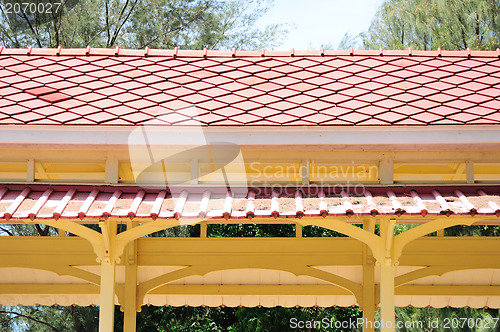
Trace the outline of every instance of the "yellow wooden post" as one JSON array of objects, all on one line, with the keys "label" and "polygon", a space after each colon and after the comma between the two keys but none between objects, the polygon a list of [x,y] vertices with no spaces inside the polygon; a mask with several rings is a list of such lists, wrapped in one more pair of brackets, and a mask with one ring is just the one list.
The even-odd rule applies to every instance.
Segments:
[{"label": "yellow wooden post", "polygon": [[[361,306],[362,306],[363,320],[363,331],[368,332],[374,332],[375,330],[374,326],[375,320],[375,271],[374,260],[368,245],[363,245],[363,300]],[[367,231],[374,233],[375,220],[364,221],[363,228]]]},{"label": "yellow wooden post", "polygon": [[106,220],[108,221],[100,221],[99,224],[100,225],[105,246],[104,256],[101,260],[101,271],[100,294],[99,330],[99,332],[110,332],[114,330],[115,292],[115,281],[116,259],[113,254],[114,244],[116,236],[116,221]]},{"label": "yellow wooden post", "polygon": [[297,238],[301,238],[303,235],[303,226],[301,224],[297,223],[296,222],[295,228],[296,232],[296,236]]},{"label": "yellow wooden post", "polygon": [[[137,290],[137,241],[134,240],[128,244],[126,251],[125,264],[125,274],[124,297],[124,302],[122,306],[124,313],[124,332],[136,332],[136,314],[137,310],[136,306]],[[131,229],[139,224],[135,221],[129,221],[127,225],[127,229]]]},{"label": "yellow wooden post", "polygon": [[205,220],[200,222],[200,237],[203,238],[207,238],[207,221]]},{"label": "yellow wooden post", "polygon": [[380,234],[385,250],[385,257],[384,261],[380,262],[380,296],[381,318],[381,332],[395,332],[395,286],[394,263],[392,257],[392,247],[394,235],[394,228],[395,222],[394,218],[389,220],[382,220],[380,227]]}]

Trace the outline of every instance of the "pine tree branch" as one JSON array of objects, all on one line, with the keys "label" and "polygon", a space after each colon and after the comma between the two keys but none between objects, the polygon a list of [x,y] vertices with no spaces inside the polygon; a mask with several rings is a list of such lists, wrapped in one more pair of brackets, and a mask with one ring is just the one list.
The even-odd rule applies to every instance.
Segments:
[{"label": "pine tree branch", "polygon": [[6,233],[10,236],[14,236],[12,232],[7,229],[3,227],[0,227],[0,230]]},{"label": "pine tree branch", "polygon": [[62,332],[56,328],[52,325],[43,321],[37,319],[33,317],[28,316],[20,313],[7,311],[0,311],[0,313],[7,314],[16,315],[16,316],[25,318],[31,320],[35,322],[46,326],[52,329],[52,331],[57,332]]}]

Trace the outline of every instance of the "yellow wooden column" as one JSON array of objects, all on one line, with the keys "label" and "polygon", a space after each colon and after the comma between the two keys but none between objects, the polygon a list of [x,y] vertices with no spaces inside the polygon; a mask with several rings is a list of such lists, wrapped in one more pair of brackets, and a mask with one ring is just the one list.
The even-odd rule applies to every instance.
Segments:
[{"label": "yellow wooden column", "polygon": [[296,237],[298,238],[302,238],[303,234],[303,226],[301,224],[297,223],[296,223],[295,227],[296,233]]},{"label": "yellow wooden column", "polygon": [[[136,332],[136,316],[137,310],[136,306],[137,290],[137,241],[135,240],[128,244],[125,254],[125,274],[124,297],[124,302],[122,305],[122,311],[124,311],[124,332]],[[127,229],[131,229],[139,224],[135,221],[129,221],[127,225]]]},{"label": "yellow wooden column", "polygon": [[[362,306],[363,320],[363,331],[368,332],[374,332],[375,330],[374,326],[375,322],[375,271],[374,260],[371,251],[367,245],[363,245],[363,300],[361,306]],[[364,221],[363,228],[372,233],[374,232],[375,220]]]},{"label": "yellow wooden column", "polygon": [[380,297],[381,319],[381,332],[395,332],[395,287],[394,262],[392,256],[392,249],[394,234],[394,228],[395,222],[394,218],[389,220],[382,220],[380,226],[380,234],[385,250],[385,259],[380,264]]},{"label": "yellow wooden column", "polygon": [[107,220],[98,222],[102,232],[104,247],[104,256],[101,260],[101,271],[100,294],[99,330],[99,332],[110,332],[114,331],[115,291],[115,281],[116,259],[114,255],[114,248],[117,228],[116,227],[116,221]]},{"label": "yellow wooden column", "polygon": [[207,222],[208,221],[204,220],[200,222],[200,238],[207,238]]}]

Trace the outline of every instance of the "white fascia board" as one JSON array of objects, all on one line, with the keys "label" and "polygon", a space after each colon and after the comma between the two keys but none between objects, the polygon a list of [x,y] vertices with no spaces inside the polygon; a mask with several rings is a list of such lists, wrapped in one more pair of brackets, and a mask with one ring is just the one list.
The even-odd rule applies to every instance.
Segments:
[{"label": "white fascia board", "polygon": [[171,126],[167,127],[153,126],[118,127],[104,126],[4,126],[0,127],[0,147],[15,146],[63,146],[86,147],[94,146],[111,147],[126,147],[130,145],[132,135],[146,131],[151,138],[150,145],[181,146],[200,145],[200,135],[204,136],[210,142],[229,143],[244,146],[305,145],[352,146],[384,146],[457,145],[464,144],[469,145],[500,144],[500,126],[460,126],[390,127],[226,127],[222,128],[212,127],[189,127]]}]

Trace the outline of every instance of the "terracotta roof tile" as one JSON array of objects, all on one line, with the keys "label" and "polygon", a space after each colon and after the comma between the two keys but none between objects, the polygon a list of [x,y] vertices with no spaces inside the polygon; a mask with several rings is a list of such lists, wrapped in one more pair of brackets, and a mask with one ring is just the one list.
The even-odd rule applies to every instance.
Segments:
[{"label": "terracotta roof tile", "polygon": [[394,123],[402,120],[409,117],[408,116],[399,113],[391,112],[384,112],[374,116],[374,118],[384,121],[390,124],[390,123]]},{"label": "terracotta roof tile", "polygon": [[491,120],[500,122],[500,114],[498,113],[494,113],[487,115],[482,118],[484,119]]},{"label": "terracotta roof tile", "polygon": [[[443,103],[443,106],[447,106],[456,108],[457,109],[461,109],[461,110],[470,108],[474,106],[475,106],[475,104],[464,100],[455,100],[451,101]],[[484,106],[488,107],[485,103]]]},{"label": "terracotta roof tile", "polygon": [[85,116],[96,113],[100,112],[100,109],[97,108],[89,105],[83,105],[85,106],[81,106],[73,108],[69,110],[72,113],[79,114]]},{"label": "terracotta roof tile", "polygon": [[85,118],[95,122],[100,123],[111,120],[116,119],[116,116],[112,114],[105,112],[101,111],[103,112],[99,112],[88,115],[85,116]]},{"label": "terracotta roof tile", "polygon": [[295,108],[296,106],[296,104],[288,102],[289,101],[278,101],[280,102],[273,103],[268,105],[269,107],[277,109],[283,111],[287,111]]},{"label": "terracotta roof tile", "polygon": [[357,125],[364,126],[387,126],[391,125],[391,122],[380,120],[375,118],[371,118],[357,123]]},{"label": "terracotta roof tile", "polygon": [[433,113],[433,114],[442,116],[444,117],[449,115],[454,114],[460,111],[459,109],[454,108],[446,106],[440,106],[436,107],[429,109],[429,112]]},{"label": "terracotta roof tile", "polygon": [[467,112],[473,114],[481,116],[488,115],[494,113],[495,113],[499,110],[495,110],[481,106],[476,106],[468,109],[467,108]]},{"label": "terracotta roof tile", "polygon": [[137,110],[138,110],[149,107],[155,105],[155,103],[144,99],[138,99],[136,100],[124,102],[124,105],[128,106]]},{"label": "terracotta roof tile", "polygon": [[[196,117],[197,120],[208,125],[209,124],[217,122],[222,120],[227,119],[227,117],[212,113],[207,113]],[[244,119],[239,117],[245,115],[243,114],[239,114],[231,117],[236,121],[243,123],[249,122],[260,119],[259,117],[254,116],[249,118],[245,118],[249,120],[250,121],[242,121],[240,120]]]},{"label": "terracotta roof tile", "polygon": [[[316,99],[316,98],[306,95],[300,94],[295,96],[287,97],[285,100],[289,102],[291,102],[295,104],[300,105],[310,102]],[[274,98],[276,102],[279,99],[268,95],[264,96],[262,96],[261,99]],[[258,101],[258,98],[256,98],[256,101]]]},{"label": "terracotta roof tile", "polygon": [[402,114],[409,115],[417,114],[422,112],[422,109],[412,106],[407,105],[403,105],[403,106],[396,107],[391,110]]},{"label": "terracotta roof tile", "polygon": [[51,106],[47,106],[39,108],[36,109],[35,112],[44,116],[50,116],[61,113],[66,114],[73,114],[65,111],[64,109],[50,105]]},{"label": "terracotta roof tile", "polygon": [[[231,104],[239,102],[245,100],[246,98],[233,94],[227,94],[217,98],[218,101],[228,104]],[[260,98],[273,99],[274,97],[267,95],[263,95],[258,97],[252,98],[253,101],[261,103],[266,103],[260,100]]]},{"label": "terracotta roof tile", "polygon": [[500,108],[500,101],[495,99],[496,100],[492,100],[485,102],[484,102],[481,104],[485,107],[488,107],[493,109],[495,110],[499,110]]},{"label": "terracotta roof tile", "polygon": [[490,88],[479,91],[477,91],[477,93],[488,96],[493,97],[500,97],[499,95],[500,91],[500,88],[494,87],[495,88]]},{"label": "terracotta roof tile", "polygon": [[38,114],[34,112],[25,112],[23,113],[19,113],[12,116],[15,119],[21,121],[25,123],[29,123],[35,120],[39,120],[41,118],[40,114]]},{"label": "terracotta roof tile", "polygon": [[[51,105],[51,104],[41,100],[37,99],[29,99],[31,100],[21,101],[23,102],[18,102],[18,104],[32,110],[38,109],[38,108],[46,106]],[[4,102],[8,101],[6,98],[2,99],[2,102]],[[3,103],[1,104],[4,105]]]},{"label": "terracotta roof tile", "polygon": [[35,98],[31,95],[30,94],[21,92],[21,93],[12,94],[6,97],[5,98],[15,102],[20,102],[30,100]]},{"label": "terracotta roof tile", "polygon": [[182,85],[187,85],[185,84],[192,83],[198,81],[198,79],[187,75],[182,75],[184,76],[173,77],[175,78],[170,78],[169,81],[172,82]]},{"label": "terracotta roof tile", "polygon": [[42,100],[51,103],[53,103],[66,100],[71,98],[71,96],[61,93],[57,92],[56,93],[46,94],[38,97]]},{"label": "terracotta roof tile", "polygon": [[[419,99],[410,103],[408,103],[408,105],[413,106],[420,108],[424,110],[428,110],[434,107],[436,107],[440,105],[439,103],[434,102],[430,100],[423,99]],[[386,100],[382,101],[383,102]]]},{"label": "terracotta roof tile", "polygon": [[211,98],[200,94],[190,94],[179,98],[180,100],[193,104],[195,104],[210,100],[211,100]]},{"label": "terracotta roof tile", "polygon": [[321,114],[337,117],[351,112],[351,110],[345,108],[339,107],[329,107],[331,108],[324,109],[318,112]]},{"label": "terracotta roof tile", "polygon": [[159,117],[158,118],[164,121],[166,121],[170,123],[174,123],[183,121],[189,119],[189,117],[178,113],[172,113],[164,115],[163,115]]},{"label": "terracotta roof tile", "polygon": [[318,113],[316,114],[315,114],[303,117],[303,120],[308,121],[312,123],[322,123],[332,119],[332,116],[330,115]]},{"label": "terracotta roof tile", "polygon": [[418,125],[426,125],[427,123],[422,121],[418,121],[414,119],[410,118],[408,118],[397,122],[398,125],[407,125],[411,126]]},{"label": "terracotta roof tile", "polygon": [[130,50],[121,50],[119,56],[114,56],[114,51],[100,50],[87,57],[84,50],[75,50],[72,54],[50,55],[51,50],[33,49],[29,57],[14,50],[4,49],[0,57],[0,124],[131,125],[146,123],[161,125],[209,125],[213,126],[254,125],[356,125],[379,126],[383,125],[500,124],[500,61],[494,52],[473,52],[472,58],[465,52],[443,52],[440,58],[436,52],[415,51],[411,58],[406,51],[384,51],[383,57],[372,51],[354,51],[353,56],[345,51],[327,51],[323,56],[317,52],[295,52],[293,58],[289,52],[243,52],[232,58],[229,53],[210,51],[206,58],[201,51],[179,51],[175,60],[169,50],[151,50],[147,59]]},{"label": "terracotta roof tile", "polygon": [[127,115],[128,114],[135,113],[138,111],[134,108],[132,108],[128,106],[122,105],[118,105],[116,106],[110,107],[106,109],[106,112],[110,113],[117,116]]},{"label": "terracotta roof tile", "polygon": [[[266,70],[255,74],[254,75],[260,78],[268,80],[284,77],[286,75],[283,73],[281,73],[270,70]],[[287,77],[291,77],[293,76],[289,76]]]},{"label": "terracotta roof tile", "polygon": [[476,82],[483,83],[487,85],[493,85],[498,84],[499,78],[500,77],[496,77],[492,75],[491,76],[487,76],[475,79],[474,81]]},{"label": "terracotta roof tile", "polygon": [[425,97],[427,99],[440,103],[445,103],[452,100],[457,99],[455,96],[452,96],[445,93],[438,93],[433,95]]},{"label": "terracotta roof tile", "polygon": [[[441,80],[439,81],[451,84],[455,86],[466,83],[466,82],[470,82],[470,79],[456,75],[452,75]],[[419,79],[417,78],[413,78],[414,80]],[[426,78],[430,80],[432,79],[428,78]],[[424,84],[426,83],[424,82],[423,82]]]},{"label": "terracotta roof tile", "polygon": [[[198,107],[209,110],[214,110],[227,106],[227,104],[214,100],[209,100],[207,101],[206,101],[196,105]],[[246,102],[241,102],[242,103],[236,103],[232,105],[234,106],[241,109],[245,110],[249,109],[246,107],[251,107],[250,104],[243,104],[245,105],[241,104]],[[247,101],[249,102],[246,103],[254,103],[251,105],[255,105],[255,107],[257,107],[261,105],[259,104]]]},{"label": "terracotta roof tile", "polygon": [[[411,102],[419,99],[423,97],[410,93],[402,93],[391,97],[391,99],[407,103],[410,102]],[[434,96],[431,96],[427,98],[432,100],[434,99],[430,98]]]},{"label": "terracotta roof tile", "polygon": [[485,125],[498,124],[500,121],[488,120],[489,119],[480,118],[482,119],[472,120],[474,121],[469,121],[468,124]]},{"label": "terracotta roof tile", "polygon": [[368,115],[374,115],[387,112],[388,111],[384,108],[371,105],[364,107],[359,109],[359,112]]},{"label": "terracotta roof tile", "polygon": [[367,115],[358,113],[349,113],[338,117],[339,119],[350,122],[355,123],[356,123],[370,119],[371,117]]},{"label": "terracotta roof tile", "polygon": [[60,123],[64,123],[68,122],[72,120],[75,120],[81,117],[75,114],[67,112],[62,112],[64,113],[60,113],[53,115],[49,115],[47,118],[53,121],[59,122]]},{"label": "terracotta roof tile", "polygon": [[256,109],[249,112],[250,114],[255,115],[262,118],[268,117],[270,116],[279,114],[280,112],[274,109],[273,109],[266,107],[262,107],[257,109]]},{"label": "terracotta roof tile", "polygon": [[409,117],[415,120],[421,121],[428,124],[434,121],[436,121],[442,119],[442,116],[436,115],[435,114],[422,112],[423,113],[415,114],[417,115],[412,115]]},{"label": "terracotta roof tile", "polygon": [[278,124],[285,124],[292,121],[297,120],[297,118],[293,116],[286,114],[281,113],[273,116],[267,117],[266,120],[270,121],[275,122]]},{"label": "terracotta roof tile", "polygon": [[48,83],[47,86],[53,88],[57,90],[68,89],[68,88],[77,87],[77,84],[67,81],[55,81],[57,82]]},{"label": "terracotta roof tile", "polygon": [[104,121],[103,124],[107,125],[122,126],[126,126],[134,124],[133,122],[130,122],[120,118],[116,119],[113,119],[108,121]]},{"label": "terracotta roof tile", "polygon": [[27,124],[24,121],[15,119],[11,117],[7,118],[4,118],[0,120],[0,125],[4,125],[21,124]]},{"label": "terracotta roof tile", "polygon": [[355,97],[363,95],[369,93],[369,91],[355,87],[341,91],[343,92],[340,92],[344,95],[350,96],[351,97]]},{"label": "terracotta roof tile", "polygon": [[286,114],[288,114],[294,116],[298,118],[303,118],[309,115],[312,115],[317,113],[317,111],[301,107],[295,107],[295,108],[288,110],[287,110]]},{"label": "terracotta roof tile", "polygon": [[267,94],[263,91],[252,88],[245,88],[247,89],[240,90],[234,93],[235,95],[247,98],[253,98],[251,99],[261,96],[262,96]]},{"label": "terracotta roof tile", "polygon": [[[323,101],[328,102],[335,104],[337,104],[352,99],[352,97],[347,96],[340,94],[331,94],[322,98]],[[382,96],[381,98],[383,98]],[[365,97],[366,99],[366,96]]]},{"label": "terracotta roof tile", "polygon": [[28,124],[32,125],[58,125],[63,124],[59,121],[57,121],[45,118],[41,118],[43,119],[40,119],[33,121]]},{"label": "terracotta roof tile", "polygon": [[[339,104],[339,106],[347,108],[354,110],[356,110],[366,106],[370,105],[370,103],[362,101],[362,100],[353,99]],[[379,103],[387,101],[388,100],[383,100],[380,102],[374,103],[374,105],[378,105],[376,104]]]},{"label": "terracotta roof tile", "polygon": [[475,115],[463,112],[446,117],[449,119],[450,119],[463,122],[464,123],[478,119],[477,118],[477,116]]}]

